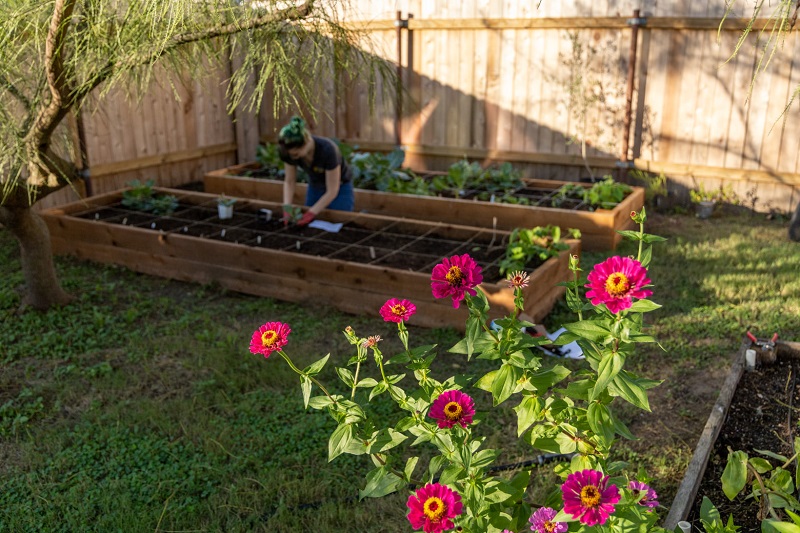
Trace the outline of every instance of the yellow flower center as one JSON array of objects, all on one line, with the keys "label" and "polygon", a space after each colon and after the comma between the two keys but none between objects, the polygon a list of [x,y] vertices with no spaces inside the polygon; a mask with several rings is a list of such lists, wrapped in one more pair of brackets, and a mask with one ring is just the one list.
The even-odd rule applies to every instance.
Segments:
[{"label": "yellow flower center", "polygon": [[464,277],[464,273],[462,271],[459,267],[454,265],[455,266],[451,266],[445,278],[450,285],[454,287],[459,287]]},{"label": "yellow flower center", "polygon": [[456,421],[460,419],[462,414],[463,410],[460,404],[454,401],[446,404],[444,408],[444,413],[447,419],[452,421]]},{"label": "yellow flower center", "polygon": [[279,337],[276,331],[272,330],[268,330],[263,332],[261,336],[261,340],[263,345],[267,347],[271,346],[277,341]]},{"label": "yellow flower center", "polygon": [[585,507],[589,508],[593,508],[598,506],[600,502],[601,496],[600,492],[596,486],[592,485],[585,485],[581,490],[580,496],[581,502]]},{"label": "yellow flower center", "polygon": [[552,533],[556,531],[557,523],[552,521],[545,521],[543,526],[544,528],[544,533]]},{"label": "yellow flower center", "polygon": [[424,502],[423,512],[427,518],[434,522],[439,521],[445,512],[445,506],[442,500],[437,497],[430,497]]},{"label": "yellow flower center", "polygon": [[397,304],[397,305],[391,307],[391,310],[394,315],[399,316],[403,316],[406,312],[407,310],[405,306],[401,304]]},{"label": "yellow flower center", "polygon": [[620,272],[615,272],[608,277],[605,286],[607,292],[612,296],[617,297],[622,296],[630,290],[630,283],[626,275]]}]

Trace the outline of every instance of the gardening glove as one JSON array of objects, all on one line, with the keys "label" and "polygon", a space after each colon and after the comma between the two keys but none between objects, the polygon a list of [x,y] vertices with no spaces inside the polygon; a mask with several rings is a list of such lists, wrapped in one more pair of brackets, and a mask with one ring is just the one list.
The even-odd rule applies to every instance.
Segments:
[{"label": "gardening glove", "polygon": [[297,223],[298,226],[304,226],[308,224],[312,221],[314,220],[316,215],[311,211],[307,211],[303,216]]}]

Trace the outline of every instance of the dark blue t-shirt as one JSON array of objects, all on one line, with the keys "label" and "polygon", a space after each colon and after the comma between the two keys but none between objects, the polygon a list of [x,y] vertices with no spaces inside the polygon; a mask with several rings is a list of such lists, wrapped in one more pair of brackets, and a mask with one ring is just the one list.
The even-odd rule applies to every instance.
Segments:
[{"label": "dark blue t-shirt", "polygon": [[315,144],[313,159],[311,165],[306,166],[305,162],[299,159],[293,159],[286,154],[281,154],[281,160],[288,164],[302,168],[308,174],[310,186],[316,188],[325,188],[325,172],[341,165],[341,183],[346,183],[351,181],[351,173],[347,164],[344,160],[338,147],[334,142],[329,139],[324,137],[312,136]]}]

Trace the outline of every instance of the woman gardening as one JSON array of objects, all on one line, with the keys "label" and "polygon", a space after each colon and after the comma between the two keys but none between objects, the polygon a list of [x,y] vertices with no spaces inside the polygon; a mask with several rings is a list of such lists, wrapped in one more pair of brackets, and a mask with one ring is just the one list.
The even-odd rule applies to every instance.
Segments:
[{"label": "woman gardening", "polygon": [[354,196],[350,170],[343,158],[336,144],[328,138],[311,135],[307,130],[305,122],[302,118],[295,116],[280,130],[278,143],[280,156],[285,165],[285,175],[283,193],[284,212],[283,217],[284,224],[288,224],[291,217],[286,207],[292,204],[296,185],[297,167],[301,168],[309,175],[309,183],[305,203],[310,208],[296,224],[305,225],[311,222],[325,208],[337,210],[350,211],[354,210]]}]

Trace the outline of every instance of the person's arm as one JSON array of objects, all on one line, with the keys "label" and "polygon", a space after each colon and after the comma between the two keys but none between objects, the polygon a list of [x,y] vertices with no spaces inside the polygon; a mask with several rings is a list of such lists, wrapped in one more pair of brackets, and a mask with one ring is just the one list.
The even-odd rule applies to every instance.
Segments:
[{"label": "person's arm", "polygon": [[341,166],[338,166],[333,169],[325,171],[325,175],[326,187],[326,191],[313,206],[311,206],[309,210],[314,213],[315,216],[328,207],[336,198],[339,192],[341,177]]},{"label": "person's arm", "polygon": [[284,169],[283,200],[283,205],[289,204],[289,205],[293,204],[293,200],[295,192],[296,182],[296,175],[297,171],[296,166],[284,163]]}]

